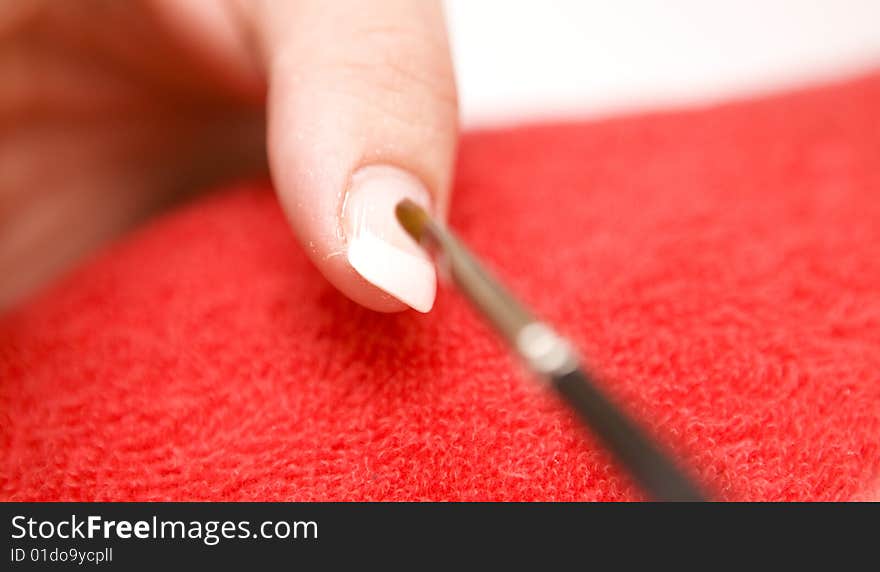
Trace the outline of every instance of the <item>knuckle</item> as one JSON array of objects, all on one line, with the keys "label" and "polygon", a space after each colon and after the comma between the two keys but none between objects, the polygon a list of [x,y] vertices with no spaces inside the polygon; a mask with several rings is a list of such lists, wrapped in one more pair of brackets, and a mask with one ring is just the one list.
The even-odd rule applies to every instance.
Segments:
[{"label": "knuckle", "polygon": [[424,123],[437,116],[444,121],[458,114],[458,100],[453,71],[444,39],[417,36],[414,31],[392,26],[374,27],[359,29],[352,39],[354,45],[361,47],[324,63],[324,73],[343,90],[363,104],[380,110],[390,117],[412,123]]}]

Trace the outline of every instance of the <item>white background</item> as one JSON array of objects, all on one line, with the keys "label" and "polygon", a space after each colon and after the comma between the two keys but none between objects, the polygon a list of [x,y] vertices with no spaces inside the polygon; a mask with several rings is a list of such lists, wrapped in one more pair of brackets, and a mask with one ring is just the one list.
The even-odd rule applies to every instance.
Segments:
[{"label": "white background", "polygon": [[848,76],[880,64],[880,0],[445,0],[460,92],[463,122],[468,127],[560,117],[593,117],[647,108],[674,107],[705,103]]}]

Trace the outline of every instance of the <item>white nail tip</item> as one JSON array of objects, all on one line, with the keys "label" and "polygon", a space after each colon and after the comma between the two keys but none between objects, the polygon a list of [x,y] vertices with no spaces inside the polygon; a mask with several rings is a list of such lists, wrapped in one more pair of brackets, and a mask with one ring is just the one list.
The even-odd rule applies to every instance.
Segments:
[{"label": "white nail tip", "polygon": [[343,229],[347,238],[347,258],[352,267],[367,281],[416,310],[425,314],[432,309],[436,294],[436,273],[433,263],[415,242],[405,233],[396,220],[394,211],[398,202],[407,197],[430,209],[430,202],[428,194],[416,178],[396,168],[387,166],[368,166],[355,173],[345,203],[343,217]]},{"label": "white nail tip", "polygon": [[367,234],[351,242],[348,249],[348,259],[353,268],[365,279],[382,290],[420,312],[427,313],[432,309],[436,293],[436,274],[433,266],[430,262],[397,249],[386,242]]}]

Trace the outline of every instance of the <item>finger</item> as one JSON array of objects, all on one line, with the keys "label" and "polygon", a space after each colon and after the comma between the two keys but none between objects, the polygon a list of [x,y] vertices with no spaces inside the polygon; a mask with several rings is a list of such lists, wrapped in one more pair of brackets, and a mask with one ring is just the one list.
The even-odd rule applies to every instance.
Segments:
[{"label": "finger", "polygon": [[367,307],[382,311],[396,311],[409,306],[426,313],[432,307],[437,286],[434,267],[394,220],[394,205],[407,196],[442,215],[446,212],[457,137],[457,105],[454,79],[440,2],[432,0],[349,0],[341,1],[303,0],[294,2],[259,3],[252,13],[255,33],[266,64],[268,79],[269,151],[272,176],[293,229],[320,271],[346,295]]}]

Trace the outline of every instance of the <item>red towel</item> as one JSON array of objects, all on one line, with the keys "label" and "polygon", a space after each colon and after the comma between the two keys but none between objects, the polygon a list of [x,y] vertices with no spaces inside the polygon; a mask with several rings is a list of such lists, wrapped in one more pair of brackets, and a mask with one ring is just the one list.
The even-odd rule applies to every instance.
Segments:
[{"label": "red towel", "polygon": [[[453,289],[442,288],[432,314],[378,315],[350,303],[323,280],[295,242],[272,193],[262,184],[214,194],[131,235],[0,321],[0,497],[5,500],[611,500],[640,498],[637,489],[555,399],[534,386]],[[720,498],[782,500],[875,498],[880,468],[880,75],[845,84],[703,110],[468,134],[462,143],[451,223],[512,288],[571,336],[603,377],[604,387],[666,442]]]}]

